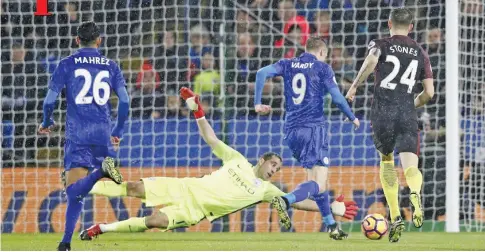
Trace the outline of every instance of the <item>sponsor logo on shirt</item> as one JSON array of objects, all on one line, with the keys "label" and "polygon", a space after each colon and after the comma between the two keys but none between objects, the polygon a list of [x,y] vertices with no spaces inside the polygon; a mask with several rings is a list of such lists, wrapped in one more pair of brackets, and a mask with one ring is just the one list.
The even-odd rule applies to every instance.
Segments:
[{"label": "sponsor logo on shirt", "polygon": [[255,190],[252,188],[246,183],[243,180],[232,168],[229,168],[228,171],[229,174],[233,180],[234,184],[236,185],[248,193],[252,195],[256,194],[255,193]]}]

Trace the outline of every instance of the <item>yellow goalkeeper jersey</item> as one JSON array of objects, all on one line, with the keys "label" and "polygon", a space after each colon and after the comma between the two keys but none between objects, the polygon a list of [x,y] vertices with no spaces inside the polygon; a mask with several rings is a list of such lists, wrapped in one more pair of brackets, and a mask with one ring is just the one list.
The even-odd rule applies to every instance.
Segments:
[{"label": "yellow goalkeeper jersey", "polygon": [[219,169],[201,178],[194,178],[186,179],[185,183],[193,197],[195,201],[200,207],[209,221],[210,221],[260,202],[269,202],[275,196],[281,196],[285,194],[270,182],[256,177],[251,163],[240,153],[220,141],[218,145],[213,149],[213,153],[223,161],[223,166]]}]

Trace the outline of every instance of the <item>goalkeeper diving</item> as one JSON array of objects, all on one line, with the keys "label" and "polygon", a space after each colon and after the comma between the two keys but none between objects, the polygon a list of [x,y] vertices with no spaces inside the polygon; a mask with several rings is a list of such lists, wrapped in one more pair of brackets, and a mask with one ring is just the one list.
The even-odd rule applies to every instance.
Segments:
[{"label": "goalkeeper diving", "polygon": [[[200,134],[206,143],[211,147],[214,154],[223,161],[223,166],[210,174],[200,178],[188,177],[184,178],[162,177],[143,178],[139,181],[119,184],[109,181],[103,181],[96,183],[90,194],[112,197],[126,196],[140,198],[149,207],[164,205],[165,206],[151,216],[143,217],[134,217],[127,220],[106,224],[96,224],[81,232],[80,236],[81,240],[90,240],[94,237],[107,232],[141,232],[154,228],[168,230],[195,225],[205,218],[211,221],[261,202],[270,202],[276,196],[286,195],[268,180],[280,170],[282,165],[282,159],[278,154],[270,152],[264,154],[258,161],[256,165],[252,165],[243,155],[218,139],[212,127],[206,119],[205,114],[198,97],[189,88],[182,88],[179,93],[192,111],[196,119]],[[339,196],[332,204],[332,214],[350,219],[356,215],[358,209],[354,201],[343,201],[343,196]],[[318,207],[314,201],[305,200],[292,205],[295,209],[319,212]]]}]

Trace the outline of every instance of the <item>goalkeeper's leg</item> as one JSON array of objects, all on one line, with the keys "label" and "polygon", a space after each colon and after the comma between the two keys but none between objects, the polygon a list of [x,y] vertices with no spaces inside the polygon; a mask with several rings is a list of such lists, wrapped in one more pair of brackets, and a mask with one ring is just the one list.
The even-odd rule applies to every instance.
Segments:
[{"label": "goalkeeper's leg", "polygon": [[160,229],[164,231],[194,225],[198,223],[205,218],[204,214],[197,206],[194,202],[188,199],[181,206],[175,205],[171,205],[163,208],[149,217],[134,217],[127,220],[116,222],[109,224],[97,224],[81,232],[80,236],[81,240],[91,240],[101,234],[109,232],[142,232],[149,229],[156,228]]},{"label": "goalkeeper's leg", "polygon": [[168,218],[166,214],[162,212],[158,212],[153,215],[146,217],[133,217],[123,221],[120,221],[108,224],[96,224],[85,230],[80,233],[80,240],[91,240],[96,237],[104,233],[111,232],[143,232],[146,230],[154,228],[165,229],[168,227],[169,222]]},{"label": "goalkeeper's leg", "polygon": [[423,181],[423,178],[421,173],[417,167],[418,165],[418,156],[411,152],[403,152],[399,154],[407,183],[410,189],[410,200],[413,213],[412,217],[413,223],[415,227],[420,228],[423,224],[423,214],[420,194]]},{"label": "goalkeeper's leg", "polygon": [[111,181],[98,181],[89,193],[91,194],[109,197],[123,197],[127,196],[132,197],[143,199],[145,198],[145,187],[142,181],[130,182],[122,182],[121,184],[117,184]]}]

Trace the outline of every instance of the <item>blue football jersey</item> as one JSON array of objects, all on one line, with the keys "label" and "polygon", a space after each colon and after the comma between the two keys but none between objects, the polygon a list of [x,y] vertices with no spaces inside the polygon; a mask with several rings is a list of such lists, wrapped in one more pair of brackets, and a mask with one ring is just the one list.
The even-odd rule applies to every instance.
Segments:
[{"label": "blue football jersey", "polygon": [[333,71],[329,65],[318,60],[314,55],[307,53],[302,53],[299,57],[288,59],[282,59],[273,65],[276,69],[278,76],[284,77],[284,93],[285,97],[286,121],[285,128],[289,129],[298,126],[310,127],[316,125],[325,125],[325,120],[324,109],[325,97],[329,90],[337,86]]},{"label": "blue football jersey", "polygon": [[81,48],[73,54],[61,60],[54,73],[49,84],[49,89],[59,93],[65,88],[65,92],[67,103],[66,130],[66,138],[77,144],[84,145],[102,145],[106,146],[110,144],[111,126],[111,115],[110,117],[111,106],[109,101],[112,91],[127,85],[120,69],[116,63],[100,54],[99,50],[92,48]]}]

